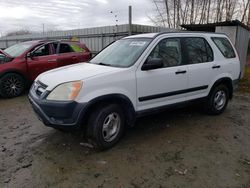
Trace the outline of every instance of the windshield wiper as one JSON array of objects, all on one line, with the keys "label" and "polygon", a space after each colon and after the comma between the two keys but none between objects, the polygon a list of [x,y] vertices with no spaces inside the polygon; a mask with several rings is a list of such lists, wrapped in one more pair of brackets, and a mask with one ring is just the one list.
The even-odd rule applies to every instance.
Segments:
[{"label": "windshield wiper", "polygon": [[100,62],[101,63],[95,63],[98,65],[111,66],[113,65],[109,64],[108,64]]}]

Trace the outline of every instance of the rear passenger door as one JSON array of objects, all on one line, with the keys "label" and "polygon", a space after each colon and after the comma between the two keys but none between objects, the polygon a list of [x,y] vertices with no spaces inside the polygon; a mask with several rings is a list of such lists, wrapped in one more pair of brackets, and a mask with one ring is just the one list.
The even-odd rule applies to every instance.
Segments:
[{"label": "rear passenger door", "polygon": [[60,42],[59,44],[58,55],[57,62],[58,60],[58,65],[59,67],[62,66],[74,64],[79,62],[78,57],[78,53],[74,51],[68,43]]},{"label": "rear passenger door", "polygon": [[69,43],[70,46],[75,53],[77,57],[77,61],[80,62],[84,62],[88,61],[91,57],[91,53],[90,52],[85,46],[85,45],[82,44],[77,42],[73,42]]},{"label": "rear passenger door", "polygon": [[164,66],[160,68],[152,70],[142,70],[139,68],[136,73],[137,83],[138,106],[138,111],[146,110],[152,108],[159,107],[175,103],[182,102],[186,100],[187,79],[187,66],[183,64],[182,50],[181,47],[181,39],[177,37],[169,38],[161,39],[156,45],[151,52],[147,59],[154,58],[158,58],[162,59]]},{"label": "rear passenger door", "polygon": [[212,49],[206,39],[202,37],[184,37],[183,40],[184,58],[187,65],[188,77],[188,87],[189,91],[187,94],[187,100],[189,100],[203,97],[207,95],[209,86],[212,81],[214,78],[213,65],[214,67],[214,55]]}]

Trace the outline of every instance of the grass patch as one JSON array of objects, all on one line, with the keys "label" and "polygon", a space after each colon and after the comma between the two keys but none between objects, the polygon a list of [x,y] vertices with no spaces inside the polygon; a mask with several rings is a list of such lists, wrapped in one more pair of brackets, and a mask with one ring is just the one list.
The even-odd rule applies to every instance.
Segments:
[{"label": "grass patch", "polygon": [[239,86],[239,91],[242,92],[250,93],[250,67],[246,67],[245,72],[244,78],[241,79]]}]

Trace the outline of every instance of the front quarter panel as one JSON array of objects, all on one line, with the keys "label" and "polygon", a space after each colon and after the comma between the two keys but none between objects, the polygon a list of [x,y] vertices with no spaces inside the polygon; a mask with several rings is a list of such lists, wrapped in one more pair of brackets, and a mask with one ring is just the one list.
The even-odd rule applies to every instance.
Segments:
[{"label": "front quarter panel", "polygon": [[0,64],[0,76],[5,75],[7,73],[16,73],[21,74],[25,78],[27,79],[28,77],[27,72],[26,59],[24,58],[18,58],[18,57],[14,59],[10,62],[2,64]]},{"label": "front quarter panel", "polygon": [[111,73],[93,77],[87,79],[83,81],[83,85],[81,90],[77,98],[76,97],[76,101],[82,103],[86,103],[98,97],[104,96],[105,95],[116,94],[120,94],[125,96],[130,100],[133,105],[133,106],[136,111],[136,90],[135,71],[133,67],[131,68],[125,68],[119,71]]}]

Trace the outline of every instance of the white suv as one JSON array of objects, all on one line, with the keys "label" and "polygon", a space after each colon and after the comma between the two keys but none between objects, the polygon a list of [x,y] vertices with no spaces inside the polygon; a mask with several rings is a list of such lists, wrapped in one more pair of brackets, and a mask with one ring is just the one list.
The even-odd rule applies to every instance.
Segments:
[{"label": "white suv", "polygon": [[122,135],[126,126],[134,124],[136,117],[157,111],[170,106],[189,102],[195,100],[199,100],[203,101],[208,113],[213,114],[219,114],[223,112],[227,105],[228,101],[233,95],[233,91],[237,86],[240,75],[240,62],[236,51],[226,35],[213,33],[177,32],[175,33],[155,33],[130,36],[117,41],[108,46],[97,55],[89,62],[56,69],[41,74],[35,81],[29,93],[29,98],[34,109],[45,125],[60,129],[84,128],[86,135],[92,142],[95,146],[101,149],[106,149],[111,147],[118,142]]}]

